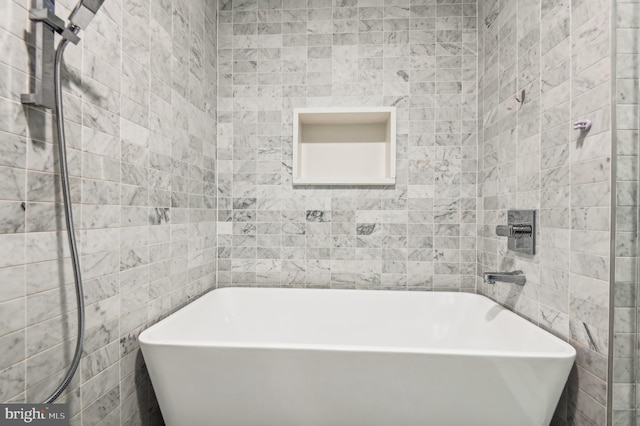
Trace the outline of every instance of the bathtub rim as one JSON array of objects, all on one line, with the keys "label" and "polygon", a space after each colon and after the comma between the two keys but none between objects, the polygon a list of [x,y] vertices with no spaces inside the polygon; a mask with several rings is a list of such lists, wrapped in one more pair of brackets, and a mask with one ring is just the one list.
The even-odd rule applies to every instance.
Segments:
[{"label": "bathtub rim", "polygon": [[344,289],[333,289],[265,287],[235,287],[231,286],[214,289],[202,295],[197,299],[150,326],[141,332],[138,337],[138,341],[142,344],[152,346],[191,348],[195,347],[221,349],[289,350],[302,351],[363,353],[439,355],[510,358],[567,359],[575,359],[577,354],[576,350],[573,346],[563,339],[503,306],[486,296],[481,294],[466,292],[436,291],[422,291],[418,293],[431,293],[461,295],[482,299],[500,308],[517,322],[524,323],[526,327],[535,327],[548,334],[550,339],[556,340],[562,349],[557,351],[542,351],[538,352],[524,351],[453,349],[443,349],[415,348],[403,346],[388,347],[369,345],[350,345],[294,343],[218,341],[208,342],[189,340],[172,341],[165,339],[149,338],[150,330],[170,320],[173,315],[185,315],[190,309],[196,309],[199,304],[204,303],[206,298],[224,292],[254,290],[285,290],[355,292],[363,292],[378,293],[382,292],[407,293],[406,290]]}]

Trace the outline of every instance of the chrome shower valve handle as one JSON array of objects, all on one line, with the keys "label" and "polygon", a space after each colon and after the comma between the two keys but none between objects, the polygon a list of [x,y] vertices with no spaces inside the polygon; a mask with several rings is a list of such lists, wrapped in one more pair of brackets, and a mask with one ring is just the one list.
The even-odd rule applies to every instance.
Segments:
[{"label": "chrome shower valve handle", "polygon": [[524,236],[530,236],[533,231],[531,225],[514,224],[512,225],[500,225],[496,226],[496,235],[499,236],[513,237],[518,238]]}]

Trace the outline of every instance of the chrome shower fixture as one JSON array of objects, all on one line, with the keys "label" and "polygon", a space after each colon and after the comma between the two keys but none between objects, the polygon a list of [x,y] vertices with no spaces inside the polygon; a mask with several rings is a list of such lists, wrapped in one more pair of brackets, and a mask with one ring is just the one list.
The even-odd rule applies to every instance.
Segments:
[{"label": "chrome shower fixture", "polygon": [[86,29],[89,24],[92,20],[97,12],[104,2],[104,0],[82,0],[76,7],[71,14],[69,18],[70,24],[81,29]]},{"label": "chrome shower fixture", "polygon": [[[68,171],[62,87],[62,64],[64,52],[69,43],[77,44],[80,40],[77,33],[88,25],[105,0],[81,0],[71,14],[69,24],[65,26],[65,22],[55,15],[55,0],[32,0],[35,7],[30,10],[30,18],[34,23],[34,32],[36,45],[34,86],[35,92],[22,95],[22,103],[52,109],[55,114],[56,130],[59,160],[58,165],[62,193],[64,204],[64,213],[76,293],[76,302],[78,319],[77,323],[78,329],[74,354],[66,373],[53,392],[44,400],[44,404],[51,404],[62,394],[71,382],[80,364],[83,351],[85,320],[84,295],[80,259],[76,239]],[[62,36],[57,48],[54,45],[56,32]]]},{"label": "chrome shower fixture", "polygon": [[21,103],[45,108],[54,109],[53,71],[55,54],[55,33],[61,34],[62,38],[76,45],[80,40],[77,34],[80,30],[86,28],[102,5],[104,0],[81,0],[71,14],[68,25],[55,14],[55,0],[33,0],[33,6],[29,11],[29,18],[34,24],[35,55],[34,60],[33,92],[21,96]]}]

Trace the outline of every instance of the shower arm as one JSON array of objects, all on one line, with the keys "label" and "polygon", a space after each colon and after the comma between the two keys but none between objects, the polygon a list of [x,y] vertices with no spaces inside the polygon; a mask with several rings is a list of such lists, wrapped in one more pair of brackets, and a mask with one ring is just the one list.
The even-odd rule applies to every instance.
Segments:
[{"label": "shower arm", "polygon": [[63,38],[68,40],[76,46],[80,40],[80,38],[73,30],[73,25],[65,26],[65,22],[49,9],[45,7],[46,8],[34,8],[29,11],[29,16],[30,20],[37,23],[40,22],[48,25],[50,29],[61,35]]}]

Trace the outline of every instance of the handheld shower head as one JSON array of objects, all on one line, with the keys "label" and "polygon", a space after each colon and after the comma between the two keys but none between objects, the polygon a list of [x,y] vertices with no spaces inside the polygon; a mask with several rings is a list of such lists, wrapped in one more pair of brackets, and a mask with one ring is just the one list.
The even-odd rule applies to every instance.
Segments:
[{"label": "handheld shower head", "polygon": [[93,18],[104,2],[106,0],[81,0],[70,15],[69,20],[72,25],[81,29],[86,29],[89,24]]}]

